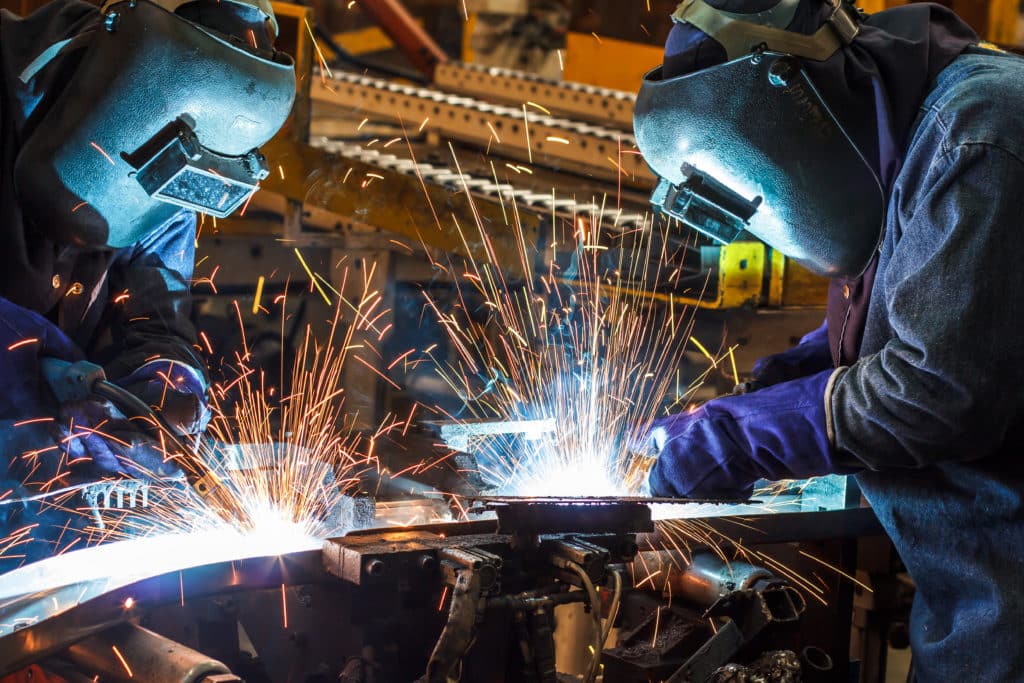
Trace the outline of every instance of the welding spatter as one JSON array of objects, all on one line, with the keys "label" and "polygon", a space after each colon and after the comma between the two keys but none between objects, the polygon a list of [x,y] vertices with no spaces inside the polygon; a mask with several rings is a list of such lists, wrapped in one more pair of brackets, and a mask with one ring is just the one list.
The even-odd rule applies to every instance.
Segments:
[{"label": "welding spatter", "polygon": [[169,444],[177,453],[176,461],[181,468],[192,491],[222,517],[227,517],[238,505],[223,481],[200,456],[195,447],[189,447],[182,443],[178,432],[165,421],[160,414],[136,396],[123,388],[107,380],[102,366],[86,361],[71,362],[54,358],[42,358],[41,364],[44,377],[59,402],[63,403],[97,398],[108,401],[130,420],[142,426],[143,430],[158,441]]}]

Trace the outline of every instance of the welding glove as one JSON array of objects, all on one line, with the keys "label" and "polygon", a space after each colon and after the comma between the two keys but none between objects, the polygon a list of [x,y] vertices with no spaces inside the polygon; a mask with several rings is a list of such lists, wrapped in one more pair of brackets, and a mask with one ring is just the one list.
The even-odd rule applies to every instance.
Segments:
[{"label": "welding glove", "polygon": [[204,432],[210,419],[210,412],[207,401],[207,388],[199,371],[179,361],[159,359],[147,363],[115,382],[141,399],[162,416],[169,426],[180,435],[194,435]]},{"label": "welding glove", "polygon": [[826,370],[810,376],[772,386],[753,393],[721,397],[708,402],[692,412],[660,418],[653,423],[648,433],[648,449],[659,453],[649,476],[651,495],[677,497],[748,498],[756,481],[804,478],[832,473],[850,474],[857,470],[836,462],[826,431],[826,392],[833,370]]},{"label": "welding glove", "polygon": [[827,325],[824,321],[819,328],[803,336],[797,345],[783,352],[761,358],[755,362],[752,372],[754,382],[747,384],[749,388],[760,389],[816,373],[834,367],[829,344]]},{"label": "welding glove", "polygon": [[97,475],[120,475],[138,479],[153,480],[178,478],[180,471],[173,458],[175,446],[148,435],[141,430],[142,422],[135,424],[108,401],[99,398],[64,403],[59,406],[57,428],[63,450],[67,455],[69,463],[88,463],[90,469]]},{"label": "welding glove", "polygon": [[4,384],[4,391],[0,392],[0,457],[6,460],[6,474],[30,485],[63,485],[70,474],[79,480],[111,475],[177,476],[177,467],[171,462],[165,462],[161,446],[144,435],[105,402],[89,400],[60,404],[53,395],[44,376],[40,359],[45,357],[76,361],[84,359],[82,351],[55,325],[39,315],[0,297],[0,379]]}]

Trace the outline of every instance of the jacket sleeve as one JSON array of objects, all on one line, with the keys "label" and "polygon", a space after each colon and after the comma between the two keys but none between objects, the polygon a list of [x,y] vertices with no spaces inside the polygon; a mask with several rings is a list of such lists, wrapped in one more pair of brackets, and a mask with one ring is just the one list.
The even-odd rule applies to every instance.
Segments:
[{"label": "jacket sleeve", "polygon": [[107,375],[114,380],[122,378],[148,363],[158,359],[177,361],[197,371],[204,384],[208,383],[205,365],[199,354],[195,329],[190,319],[191,309],[190,289],[195,253],[196,216],[192,211],[181,211],[166,223],[157,228],[138,244],[119,255],[110,273],[110,289],[115,301],[111,330],[119,351],[105,367]]},{"label": "jacket sleeve", "polygon": [[851,464],[876,469],[921,467],[946,461],[982,459],[997,449],[1018,416],[1024,369],[1024,344],[1019,336],[1024,315],[1024,271],[1019,262],[1024,244],[1024,162],[1013,154],[992,144],[963,144],[937,155],[918,187],[916,198],[904,198],[895,234],[886,236],[895,243],[882,283],[885,296],[873,299],[873,307],[883,301],[892,336],[879,352],[862,358],[847,370],[838,370],[826,394],[830,431],[838,458]]}]

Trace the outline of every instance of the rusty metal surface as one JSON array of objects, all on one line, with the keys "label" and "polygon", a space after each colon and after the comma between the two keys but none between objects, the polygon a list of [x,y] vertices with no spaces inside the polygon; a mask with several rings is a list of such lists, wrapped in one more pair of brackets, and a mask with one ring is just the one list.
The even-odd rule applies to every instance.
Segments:
[{"label": "rusty metal surface", "polygon": [[517,105],[528,101],[539,104],[558,116],[620,128],[625,131],[632,131],[633,109],[636,98],[634,93],[569,81],[548,79],[528,72],[461,62],[450,62],[436,68],[434,84],[440,89],[485,100]]},{"label": "rusty metal surface", "polygon": [[491,153],[600,178],[632,187],[653,188],[654,177],[636,150],[632,133],[543,114],[530,108],[493,104],[480,100],[351,73],[337,72],[331,77],[321,75],[310,84],[313,101],[334,105],[352,115],[375,117],[402,123],[412,131],[421,126],[446,137],[488,148]]}]

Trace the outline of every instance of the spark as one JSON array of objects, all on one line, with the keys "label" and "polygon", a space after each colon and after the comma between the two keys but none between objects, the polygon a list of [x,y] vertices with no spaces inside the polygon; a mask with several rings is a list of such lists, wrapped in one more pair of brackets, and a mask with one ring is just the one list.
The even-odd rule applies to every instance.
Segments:
[{"label": "spark", "polygon": [[316,289],[327,304],[331,306],[331,301],[320,285],[298,248],[296,247],[294,251],[300,263],[310,279],[312,284]]},{"label": "spark", "polygon": [[255,295],[251,311],[253,315],[257,315],[259,312],[265,281],[265,277],[261,275],[258,277]]},{"label": "spark", "polygon": [[556,136],[547,136],[546,141],[550,142],[554,142],[567,145],[571,142],[565,138]]},{"label": "spark", "polygon": [[[664,287],[673,270],[650,264],[659,255],[661,235],[652,230],[636,231],[628,245],[619,238],[613,258],[602,227],[602,208],[589,215],[564,222],[552,238],[570,252],[572,276],[551,267],[533,277],[534,254],[514,211],[507,214],[513,224],[501,228],[515,231],[520,271],[528,275],[521,280],[507,281],[499,256],[491,252],[470,262],[468,268],[451,269],[490,313],[482,322],[462,320],[426,293],[427,306],[447,334],[458,360],[436,364],[436,372],[465,402],[460,414],[471,418],[515,422],[550,419],[554,430],[527,438],[483,438],[474,446],[482,477],[499,495],[542,496],[611,496],[636,494],[651,462],[633,452],[644,439],[650,422],[671,402],[678,401],[674,370],[681,365],[692,326],[692,307],[661,305],[644,290]],[[476,227],[486,249],[490,243],[479,220]],[[645,279],[646,288],[630,284]]]},{"label": "spark", "polygon": [[490,131],[494,138],[497,143],[501,145],[501,139],[493,125],[490,121],[485,121],[486,125]]},{"label": "spark", "polygon": [[530,142],[529,125],[529,118],[525,103],[522,108],[524,116],[524,129],[528,154],[528,159],[530,164],[533,164],[532,147]]},{"label": "spark", "polygon": [[845,578],[849,580],[869,593],[873,593],[873,589],[869,586],[833,565],[800,549],[799,554],[828,568]]},{"label": "spark", "polygon": [[90,141],[90,145],[102,155],[112,166],[116,166],[114,161],[107,152],[100,147],[96,142]]},{"label": "spark", "polygon": [[326,74],[327,78],[333,78],[333,75],[327,63],[326,59],[307,19],[303,19],[308,33],[312,41],[319,60],[322,71]]},{"label": "spark", "polygon": [[[239,213],[239,218],[244,216],[251,201],[260,188],[258,183],[255,188],[250,192],[243,205]],[[228,197],[226,192],[224,196],[221,203]]]},{"label": "spark", "polygon": [[[89,526],[71,525],[66,531],[79,537],[58,543],[65,551],[77,543],[79,548],[48,559],[45,573],[33,565],[20,568],[18,578],[9,573],[0,587],[0,603],[12,592],[44,590],[49,586],[94,581],[101,592],[147,577],[229,559],[277,555],[320,547],[323,538],[345,534],[353,523],[342,500],[360,483],[356,473],[375,466],[373,442],[407,427],[396,418],[386,418],[369,435],[355,429],[342,386],[344,367],[380,357],[369,342],[380,334],[370,329],[381,310],[381,294],[353,277],[356,296],[337,306],[327,336],[309,326],[298,340],[287,391],[277,390],[287,385],[269,382],[265,373],[245,365],[250,354],[243,334],[231,375],[210,387],[212,418],[204,436],[195,444],[196,454],[186,457],[184,447],[168,434],[160,433],[164,460],[175,460],[187,474],[202,463],[222,484],[219,496],[201,500],[176,483],[163,483],[158,472],[143,473],[152,483],[148,507],[98,510],[103,526],[93,523],[93,512],[72,502],[80,489],[56,489],[68,468],[63,444],[55,446],[64,465],[55,478],[47,469],[44,483],[22,482],[39,494],[41,503],[90,520]],[[19,557],[29,542],[48,542],[28,525],[0,540],[0,555],[9,560]],[[103,426],[66,425],[67,443],[88,433],[113,443],[117,439],[103,432]],[[41,451],[21,454],[29,464],[43,461]],[[288,318],[286,297],[280,300],[282,324]],[[63,601],[52,609],[59,613],[78,603]],[[179,574],[180,602],[184,603],[183,577]],[[360,267],[372,277],[373,266],[366,262]],[[99,553],[83,564],[81,553]],[[349,280],[347,271],[339,275],[342,282]],[[130,610],[135,599],[123,603]],[[82,600],[96,596],[86,591]]]},{"label": "spark", "polygon": [[280,587],[281,591],[282,614],[283,618],[283,628],[286,629],[288,628],[288,615],[287,610],[286,591],[286,587],[283,582]]},{"label": "spark", "polygon": [[13,343],[7,347],[7,351],[14,351],[15,349],[30,345],[35,344],[39,342],[39,338],[27,338],[14,343]]},{"label": "spark", "polygon": [[127,673],[129,678],[134,678],[133,673],[127,662],[122,654],[115,645],[112,645],[112,650],[120,662]]}]

